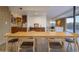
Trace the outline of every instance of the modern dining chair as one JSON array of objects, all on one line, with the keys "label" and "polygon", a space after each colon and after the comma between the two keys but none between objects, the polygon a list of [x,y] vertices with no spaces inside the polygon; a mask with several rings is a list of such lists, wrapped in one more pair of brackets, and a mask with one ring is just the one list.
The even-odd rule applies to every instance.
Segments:
[{"label": "modern dining chair", "polygon": [[8,41],[9,45],[8,49],[9,47],[10,50],[8,51],[13,52],[17,52],[18,48],[17,42],[18,44],[18,38],[13,38],[15,39],[12,39]]},{"label": "modern dining chair", "polygon": [[[31,37],[25,39],[23,38],[25,40],[22,40],[22,44],[20,46],[20,50],[18,51],[23,52],[35,52],[35,39],[34,39]],[[31,51],[31,49],[32,49],[32,50]]]},{"label": "modern dining chair", "polygon": [[73,50],[72,43],[76,42],[72,39],[68,38],[65,39],[68,44],[67,47],[66,51],[67,50],[68,52],[70,47],[71,51]]},{"label": "modern dining chair", "polygon": [[[63,44],[62,41],[55,41],[55,39],[51,38],[53,39],[48,39],[48,52],[52,52],[55,48],[56,53],[59,48],[62,52],[63,48]],[[59,40],[59,39],[58,38],[58,40]]]},{"label": "modern dining chair", "polygon": [[[55,48],[56,49],[63,48],[63,40],[59,38],[49,38],[48,41],[48,50],[49,52]],[[59,29],[55,29],[57,28],[53,29],[54,30],[49,32],[56,32],[54,31],[59,32],[60,32]],[[60,30],[61,30],[61,29],[60,28]]]},{"label": "modern dining chair", "polygon": [[[67,38],[64,40],[68,43],[66,51],[67,50],[68,52],[70,47],[71,51],[73,50],[74,51],[75,51],[75,47],[72,46],[72,43],[76,45],[78,45],[77,38],[73,39],[74,38]],[[71,33],[74,34],[75,36],[79,36],[78,35],[77,33]],[[78,48],[78,47],[77,46],[77,48]],[[73,49],[74,47],[74,50]]]}]

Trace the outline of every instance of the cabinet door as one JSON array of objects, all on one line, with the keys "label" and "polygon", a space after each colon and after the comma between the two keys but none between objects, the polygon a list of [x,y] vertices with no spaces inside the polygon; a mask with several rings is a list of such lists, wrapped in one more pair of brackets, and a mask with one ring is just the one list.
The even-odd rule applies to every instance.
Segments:
[{"label": "cabinet door", "polygon": [[27,15],[22,15],[22,19],[23,23],[26,23],[27,21]]}]

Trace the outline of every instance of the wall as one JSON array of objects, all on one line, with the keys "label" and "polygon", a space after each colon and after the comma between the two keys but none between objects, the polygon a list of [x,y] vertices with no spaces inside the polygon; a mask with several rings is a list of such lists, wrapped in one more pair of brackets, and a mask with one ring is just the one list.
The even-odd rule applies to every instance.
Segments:
[{"label": "wall", "polygon": [[50,23],[52,20],[53,19],[47,18],[47,31],[50,31],[51,23]]},{"label": "wall", "polygon": [[5,7],[0,6],[0,43],[4,42],[4,35],[5,33],[10,31],[10,14],[9,10],[7,6],[6,7],[4,6]]},{"label": "wall", "polygon": [[27,18],[27,24],[28,22],[27,27],[29,28],[30,27],[34,27],[34,24],[37,23],[39,24],[39,27],[45,27],[45,29],[47,25],[45,24],[47,24],[47,20],[45,15],[33,16],[35,15],[28,15]]}]

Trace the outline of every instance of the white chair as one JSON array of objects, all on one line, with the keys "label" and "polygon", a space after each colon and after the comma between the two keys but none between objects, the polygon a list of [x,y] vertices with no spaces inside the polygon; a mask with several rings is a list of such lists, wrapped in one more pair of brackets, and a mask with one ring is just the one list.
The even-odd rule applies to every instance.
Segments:
[{"label": "white chair", "polygon": [[[35,39],[32,38],[32,37],[29,37],[25,38],[21,38],[22,41],[20,42],[19,49],[18,51],[22,51],[23,46],[24,47],[28,49],[32,48],[33,52],[35,52]],[[27,52],[29,51],[24,51]],[[31,52],[30,50],[29,52]]]},{"label": "white chair", "polygon": [[52,51],[55,47],[56,49],[61,48],[63,51],[63,43],[62,39],[58,38],[49,38],[48,41],[48,51],[50,52],[52,48]]},{"label": "white chair", "polygon": [[[62,41],[63,39],[60,38],[50,38],[48,39],[48,50],[50,53],[51,49],[53,49],[53,45],[58,45],[58,47],[60,46],[62,48],[63,47],[63,41]],[[55,32],[63,32],[63,27],[55,27],[55,30],[54,30]],[[52,32],[52,31],[51,31]],[[59,44],[59,45],[58,44]]]},{"label": "white chair", "polygon": [[8,41],[9,46],[8,47],[8,48],[10,52],[17,52],[18,48],[17,50],[18,46],[17,44],[19,39],[18,38],[14,38]]}]

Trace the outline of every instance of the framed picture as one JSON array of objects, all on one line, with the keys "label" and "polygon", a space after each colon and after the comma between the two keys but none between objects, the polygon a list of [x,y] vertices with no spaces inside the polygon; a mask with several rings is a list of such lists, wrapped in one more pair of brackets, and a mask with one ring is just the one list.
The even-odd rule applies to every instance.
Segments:
[{"label": "framed picture", "polygon": [[57,26],[61,27],[62,25],[62,20],[57,20],[56,22],[56,26]]}]

